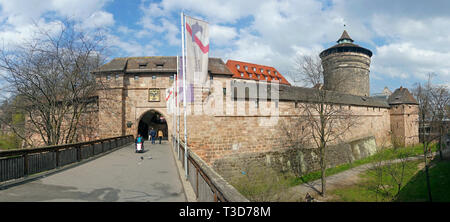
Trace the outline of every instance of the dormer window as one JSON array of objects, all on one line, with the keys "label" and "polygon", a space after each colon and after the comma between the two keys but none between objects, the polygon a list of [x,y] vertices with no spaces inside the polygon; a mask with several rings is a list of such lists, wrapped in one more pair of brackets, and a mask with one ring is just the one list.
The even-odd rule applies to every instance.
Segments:
[{"label": "dormer window", "polygon": [[147,67],[147,62],[139,62],[138,65],[139,65],[139,69],[142,69]]}]

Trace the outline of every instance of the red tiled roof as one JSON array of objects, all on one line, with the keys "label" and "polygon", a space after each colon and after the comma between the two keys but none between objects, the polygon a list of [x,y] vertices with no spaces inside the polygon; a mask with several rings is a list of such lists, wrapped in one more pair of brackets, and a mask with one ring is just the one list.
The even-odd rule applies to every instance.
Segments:
[{"label": "red tiled roof", "polygon": [[232,60],[227,60],[226,64],[228,68],[233,74],[232,78],[245,79],[249,80],[264,81],[280,81],[279,84],[291,85],[275,68],[268,66]]}]

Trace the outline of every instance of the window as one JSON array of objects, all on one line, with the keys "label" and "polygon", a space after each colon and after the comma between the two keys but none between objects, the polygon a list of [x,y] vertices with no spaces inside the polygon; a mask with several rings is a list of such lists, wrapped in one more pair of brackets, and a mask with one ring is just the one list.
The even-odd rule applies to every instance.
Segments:
[{"label": "window", "polygon": [[213,76],[214,75],[210,74],[210,81],[213,81]]},{"label": "window", "polygon": [[254,67],[253,66],[253,71],[256,72],[256,68]]},{"label": "window", "polygon": [[248,67],[246,66],[244,66],[245,70],[248,71]]},{"label": "window", "polygon": [[116,80],[119,79],[119,74],[115,74],[115,78]]},{"label": "window", "polygon": [[226,88],[223,88],[223,95],[226,95]]},{"label": "window", "polygon": [[174,76],[170,75],[172,76],[169,76],[169,78],[172,82],[174,80]]},{"label": "window", "polygon": [[154,80],[157,78],[156,75],[153,75],[152,78]]},{"label": "window", "polygon": [[111,79],[111,75],[109,74],[107,74],[106,77],[107,80],[110,80]]},{"label": "window", "polygon": [[134,75],[134,80],[138,80],[139,79],[139,75]]},{"label": "window", "polygon": [[244,75],[243,72],[240,72],[241,77],[245,76]]},{"label": "window", "polygon": [[267,73],[270,74],[270,70],[267,70]]},{"label": "window", "polygon": [[260,69],[260,72],[263,73],[264,73],[264,69]]},{"label": "window", "polygon": [[252,74],[249,74],[249,77],[252,78]]},{"label": "window", "polygon": [[236,68],[239,69],[240,69],[240,65],[236,65]]},{"label": "window", "polygon": [[265,76],[265,80],[269,79],[267,78],[269,77]]},{"label": "window", "polygon": [[274,72],[275,76],[277,73],[275,70]]},{"label": "window", "polygon": [[259,75],[256,76],[258,77],[256,78],[261,79],[261,76]]}]

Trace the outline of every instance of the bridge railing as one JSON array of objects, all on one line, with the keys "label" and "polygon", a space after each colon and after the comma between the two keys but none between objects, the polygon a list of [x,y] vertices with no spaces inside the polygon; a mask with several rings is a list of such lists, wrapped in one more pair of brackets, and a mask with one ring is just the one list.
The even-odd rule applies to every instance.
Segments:
[{"label": "bridge railing", "polygon": [[[205,162],[193,152],[191,152],[188,146],[187,171],[188,171],[187,178],[195,192],[196,197],[198,202],[247,202],[250,201],[242,195],[216,172]],[[183,169],[186,169],[184,158],[185,150],[185,145],[182,140],[178,142],[176,138],[172,137],[174,142],[174,152],[178,155],[178,159],[182,164]]]},{"label": "bridge railing", "polygon": [[103,139],[85,142],[69,144],[50,146],[35,148],[31,148],[10,150],[0,151],[0,182],[21,178],[30,175],[53,169],[84,160],[105,152],[128,144],[134,141],[133,135],[123,136]]}]

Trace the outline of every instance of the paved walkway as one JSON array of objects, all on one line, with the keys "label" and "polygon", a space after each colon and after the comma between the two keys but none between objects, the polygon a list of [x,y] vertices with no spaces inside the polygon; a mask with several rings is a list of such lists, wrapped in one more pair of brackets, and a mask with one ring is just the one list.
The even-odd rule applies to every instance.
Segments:
[{"label": "paved walkway", "polygon": [[24,201],[28,202],[43,201],[58,201],[65,202],[90,201],[99,202],[103,201],[112,202],[123,202],[127,201],[134,202],[183,202],[187,200],[181,183],[180,178],[170,146],[167,143],[150,145],[149,141],[145,145],[146,153],[135,153],[133,144],[86,163],[37,180],[8,188],[4,190],[0,190],[0,202],[9,201]]}]

